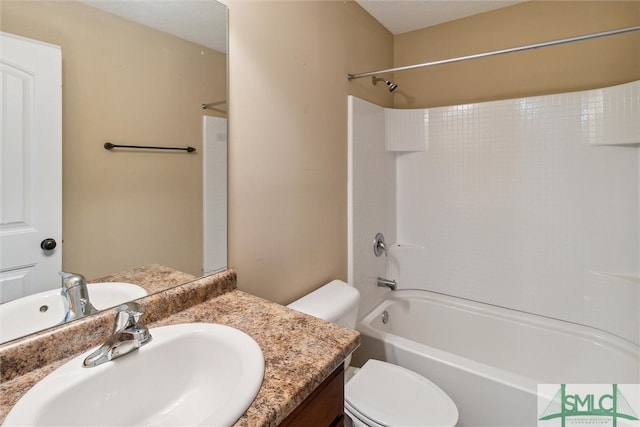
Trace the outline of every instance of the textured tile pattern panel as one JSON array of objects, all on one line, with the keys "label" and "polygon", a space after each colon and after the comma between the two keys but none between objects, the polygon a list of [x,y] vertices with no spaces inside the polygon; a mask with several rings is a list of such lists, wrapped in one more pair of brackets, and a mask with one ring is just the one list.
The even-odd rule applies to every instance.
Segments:
[{"label": "textured tile pattern panel", "polygon": [[[397,157],[397,241],[404,245],[397,253],[410,253],[393,266],[401,288],[422,288],[601,328],[636,342],[640,339],[640,288],[637,281],[597,273],[609,273],[637,278],[640,274],[639,146],[594,146],[594,127],[598,144],[625,142],[626,136],[617,131],[623,128],[635,129],[633,124],[618,127],[605,125],[619,120],[637,123],[620,105],[625,105],[630,87],[608,89],[429,109],[429,150],[424,152],[403,154]],[[599,107],[584,107],[592,100],[607,100]],[[614,92],[622,95],[623,101],[615,101]]]},{"label": "textured tile pattern panel", "polygon": [[429,109],[412,110],[408,109],[384,109],[385,123],[385,146],[388,151],[425,151],[428,147],[428,125]]}]

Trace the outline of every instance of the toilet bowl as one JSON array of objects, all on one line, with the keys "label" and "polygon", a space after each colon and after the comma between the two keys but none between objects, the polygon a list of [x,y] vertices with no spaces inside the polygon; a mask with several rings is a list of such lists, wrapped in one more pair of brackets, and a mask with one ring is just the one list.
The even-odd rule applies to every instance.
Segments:
[{"label": "toilet bowl", "polygon": [[[435,384],[424,377],[408,369],[387,362],[370,359],[359,369],[349,367],[345,379],[345,413],[350,419],[353,427],[429,426],[452,427],[458,422],[458,412],[455,404],[448,395]],[[288,305],[292,309],[351,328],[355,328],[358,306],[360,299],[358,290],[339,280],[335,280]],[[349,355],[345,361],[346,368],[351,359]]]}]

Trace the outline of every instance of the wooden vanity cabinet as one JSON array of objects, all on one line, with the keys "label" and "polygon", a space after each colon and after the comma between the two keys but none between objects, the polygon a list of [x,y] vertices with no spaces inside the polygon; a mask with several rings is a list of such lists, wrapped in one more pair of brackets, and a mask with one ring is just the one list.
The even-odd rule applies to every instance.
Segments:
[{"label": "wooden vanity cabinet", "polygon": [[315,391],[302,402],[280,425],[286,427],[343,427],[344,423],[344,371],[342,363],[337,369],[333,371],[325,381],[317,387]]}]

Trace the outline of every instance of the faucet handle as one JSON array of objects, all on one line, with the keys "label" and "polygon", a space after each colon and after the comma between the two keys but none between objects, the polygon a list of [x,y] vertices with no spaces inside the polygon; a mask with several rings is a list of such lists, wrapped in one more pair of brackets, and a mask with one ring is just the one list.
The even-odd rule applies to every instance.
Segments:
[{"label": "faucet handle", "polygon": [[387,255],[385,242],[383,233],[377,233],[374,240],[373,245],[374,253],[376,257],[380,257],[383,253]]},{"label": "faucet handle", "polygon": [[114,333],[125,329],[131,327],[138,327],[138,323],[140,318],[142,314],[142,310],[140,304],[132,301],[131,302],[127,302],[120,305],[116,308],[116,316],[114,328]]},{"label": "faucet handle", "polygon": [[152,337],[147,327],[138,325],[138,322],[142,313],[141,306],[135,302],[127,302],[116,307],[116,316],[114,328],[112,335],[102,346],[86,357],[83,363],[83,367],[93,367],[114,359],[135,350],[148,343]]}]

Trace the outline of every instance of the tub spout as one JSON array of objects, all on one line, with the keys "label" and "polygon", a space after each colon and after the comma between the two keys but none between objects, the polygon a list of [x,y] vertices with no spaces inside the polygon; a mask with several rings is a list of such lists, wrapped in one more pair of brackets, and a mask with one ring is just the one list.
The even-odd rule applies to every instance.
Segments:
[{"label": "tub spout", "polygon": [[377,281],[377,286],[382,287],[387,287],[393,291],[397,290],[397,284],[395,280],[389,280],[378,276]]}]

